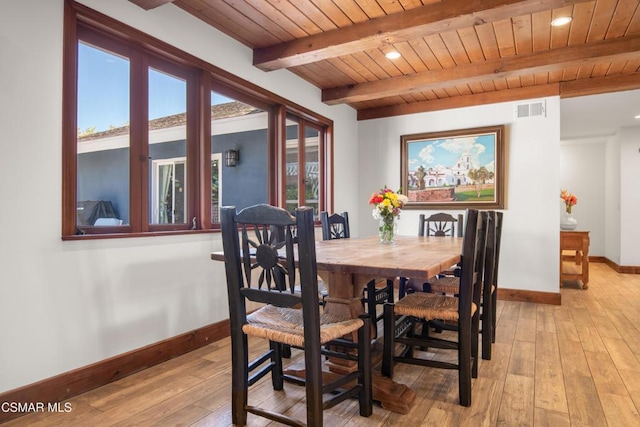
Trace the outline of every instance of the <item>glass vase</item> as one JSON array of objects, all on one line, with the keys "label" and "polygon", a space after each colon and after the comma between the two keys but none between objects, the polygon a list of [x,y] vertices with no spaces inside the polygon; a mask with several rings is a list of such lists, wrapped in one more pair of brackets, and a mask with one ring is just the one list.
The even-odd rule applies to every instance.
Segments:
[{"label": "glass vase", "polygon": [[395,236],[397,232],[397,222],[395,216],[388,216],[380,219],[379,226],[379,239],[381,244],[393,244]]}]

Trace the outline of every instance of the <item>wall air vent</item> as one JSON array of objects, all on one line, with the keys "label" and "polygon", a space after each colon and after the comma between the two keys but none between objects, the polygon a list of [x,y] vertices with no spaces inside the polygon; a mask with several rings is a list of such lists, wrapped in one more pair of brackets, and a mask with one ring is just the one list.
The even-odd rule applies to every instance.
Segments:
[{"label": "wall air vent", "polygon": [[520,104],[515,105],[515,118],[518,119],[533,117],[546,117],[546,101],[537,101],[532,103]]}]

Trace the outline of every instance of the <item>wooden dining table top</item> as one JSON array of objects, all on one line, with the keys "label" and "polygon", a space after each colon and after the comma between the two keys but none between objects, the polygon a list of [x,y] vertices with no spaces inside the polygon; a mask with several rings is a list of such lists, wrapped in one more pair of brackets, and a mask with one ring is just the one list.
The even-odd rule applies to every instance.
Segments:
[{"label": "wooden dining table top", "polygon": [[456,237],[442,237],[396,236],[394,244],[380,244],[378,237],[352,238],[321,241],[316,242],[316,258],[318,270],[385,277],[405,277],[426,280],[461,261],[462,238]]},{"label": "wooden dining table top", "polygon": [[[408,236],[398,235],[393,244],[381,244],[377,237],[353,238],[320,241],[316,241],[316,260],[318,270],[322,272],[341,273],[377,277],[407,277],[425,281],[461,261],[462,237]],[[224,261],[224,255],[222,251],[210,254],[213,260]]]}]

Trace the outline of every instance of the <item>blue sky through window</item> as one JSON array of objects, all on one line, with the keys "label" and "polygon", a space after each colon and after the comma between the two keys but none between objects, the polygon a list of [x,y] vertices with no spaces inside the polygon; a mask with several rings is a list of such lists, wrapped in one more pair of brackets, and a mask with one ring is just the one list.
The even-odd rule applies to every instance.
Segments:
[{"label": "blue sky through window", "polygon": [[[104,131],[114,127],[120,127],[129,124],[129,90],[130,68],[128,59],[107,51],[79,42],[78,49],[78,127],[83,131],[94,126],[96,132]],[[186,104],[185,83],[184,81],[154,70],[149,71],[149,85],[151,93],[149,103],[149,117],[152,119],[184,112]],[[233,100],[213,92],[212,97],[212,105],[229,102]]]}]

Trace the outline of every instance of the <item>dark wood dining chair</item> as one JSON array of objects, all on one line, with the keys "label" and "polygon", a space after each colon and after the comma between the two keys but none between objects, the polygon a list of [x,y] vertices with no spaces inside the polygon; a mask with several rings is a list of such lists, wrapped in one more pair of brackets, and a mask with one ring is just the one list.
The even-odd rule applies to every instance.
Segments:
[{"label": "dark wood dining chair", "polygon": [[447,213],[440,212],[433,214],[427,217],[424,213],[419,215],[419,225],[418,236],[453,236],[463,237],[463,215],[459,214],[457,218]]},{"label": "dark wood dining chair", "polygon": [[[229,303],[232,359],[232,424],[240,426],[246,425],[248,413],[289,425],[323,426],[323,410],[352,397],[358,397],[360,415],[369,417],[372,413],[371,357],[371,324],[367,314],[355,319],[329,317],[322,313],[319,304],[314,230],[313,209],[307,207],[297,208],[295,217],[284,209],[263,204],[248,207],[237,213],[235,207],[222,207],[221,212],[221,225]],[[288,415],[248,404],[249,388],[270,372],[273,390],[282,390],[284,381],[306,386],[306,423]],[[357,361],[357,370],[323,382],[322,367],[322,354],[328,354],[324,348],[331,344],[331,356]],[[305,378],[284,373],[281,352],[284,345],[304,350]],[[269,340],[269,350],[249,362],[248,335]],[[262,303],[263,307],[250,313],[247,312],[247,301]],[[357,343],[341,337],[357,335]],[[294,292],[298,280],[301,292]],[[341,347],[347,351],[339,354]]]},{"label": "dark wood dining chair", "polygon": [[[491,360],[492,352],[492,345],[495,341],[497,290],[497,283],[502,226],[503,212],[488,211],[487,216],[488,222],[487,231],[484,268],[482,286],[481,318],[482,354],[482,358],[486,360]],[[447,294],[457,296],[459,292],[459,277],[446,276],[437,279],[431,282],[431,291],[435,293]],[[446,325],[440,325],[441,328],[446,328]]]},{"label": "dark wood dining chair", "polygon": [[[447,213],[440,212],[427,216],[424,214],[419,214],[418,227],[418,236],[455,237],[453,236],[463,237],[464,218],[462,214],[458,214],[457,218]],[[406,278],[399,278],[399,298],[403,297],[408,293],[419,291],[426,292],[430,292],[430,283],[428,282],[417,284]],[[454,269],[443,273],[443,275],[454,275]]]},{"label": "dark wood dining chair", "polygon": [[[394,304],[386,303],[384,309],[384,337],[383,358],[381,371],[383,375],[392,378],[395,364],[402,363],[448,369],[454,369],[458,371],[460,405],[469,407],[472,401],[471,396],[472,377],[477,377],[478,357],[479,311],[484,251],[487,221],[479,211],[468,209],[462,252],[460,287],[459,297],[421,292],[408,294]],[[417,333],[416,326],[422,325],[421,320],[430,321],[434,319],[440,319],[457,323],[457,340],[450,340]],[[431,348],[457,351],[457,362],[444,361],[436,358],[422,358],[414,352],[415,348]],[[402,344],[402,351],[396,355],[396,344]]]},{"label": "dark wood dining chair", "polygon": [[[394,280],[378,281],[374,279],[369,282],[363,292],[362,302],[371,319],[372,323],[376,326],[374,329],[374,338],[377,338],[377,327],[377,323],[383,319],[383,313],[377,314],[377,306],[382,305],[387,302],[394,302]],[[350,231],[348,213],[344,212],[341,214],[334,213],[330,215],[324,210],[320,215],[322,230],[323,240],[330,240],[350,237]]]}]

